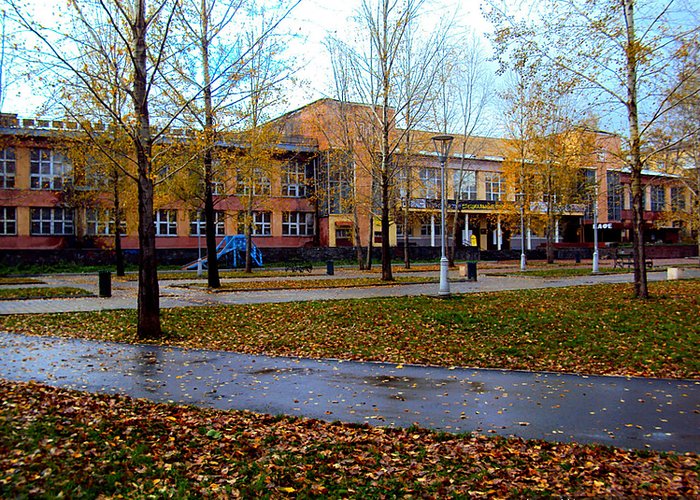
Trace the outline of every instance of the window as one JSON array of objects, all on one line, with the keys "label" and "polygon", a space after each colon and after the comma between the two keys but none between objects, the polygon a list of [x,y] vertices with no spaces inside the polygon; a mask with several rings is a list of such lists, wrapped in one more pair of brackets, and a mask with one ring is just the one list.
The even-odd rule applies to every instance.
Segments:
[{"label": "window", "polygon": [[685,193],[682,187],[671,187],[671,209],[674,211],[681,211],[685,210],[686,206],[685,199]]},{"label": "window", "polygon": [[249,195],[252,184],[252,194],[255,196],[259,196],[270,195],[271,182],[268,176],[264,174],[263,169],[255,168],[251,175],[240,170],[237,171],[236,180],[236,193],[240,195]]},{"label": "window", "polygon": [[31,150],[30,161],[30,185],[31,189],[61,190],[68,179],[70,168],[67,159],[61,154],[48,149],[35,148]]},{"label": "window", "polygon": [[[86,224],[87,234],[91,236],[114,236],[115,232],[115,219],[113,215],[113,210],[107,209],[86,209]],[[126,235],[126,221],[122,219],[120,222],[120,235]]]},{"label": "window", "polygon": [[6,148],[0,151],[0,188],[9,189],[15,187],[16,161],[14,148]]},{"label": "window", "polygon": [[17,234],[16,227],[16,207],[0,207],[0,235],[13,235]]},{"label": "window", "polygon": [[297,162],[293,162],[284,166],[282,173],[282,196],[299,197],[306,197],[306,170],[304,165]]},{"label": "window", "polygon": [[[253,212],[253,216],[251,222],[252,236],[271,236],[271,212]],[[246,212],[239,212],[238,218],[239,222],[239,229],[238,227],[239,234],[245,234],[245,225],[247,216]]]},{"label": "window", "polygon": [[74,234],[73,211],[67,208],[33,208],[30,210],[31,218],[31,235],[70,235]]},{"label": "window", "polygon": [[419,198],[436,199],[439,197],[440,189],[440,169],[434,168],[421,168],[419,171],[419,177],[420,185]]},{"label": "window", "polygon": [[501,174],[497,173],[487,173],[485,176],[486,199],[493,201],[500,201],[502,196],[503,196],[504,184]]},{"label": "window", "polygon": [[476,172],[467,170],[459,170],[454,172],[454,183],[455,191],[458,195],[457,198],[464,200],[477,200],[477,195]]},{"label": "window", "polygon": [[[206,222],[205,215],[203,210],[190,211],[190,236],[202,236],[206,234]],[[215,211],[214,223],[215,227],[215,236],[225,236],[224,212],[220,211]]]},{"label": "window", "polygon": [[651,197],[651,211],[656,212],[660,212],[665,210],[666,199],[665,194],[665,186],[653,185],[650,187],[651,191],[650,193]]},{"label": "window", "polygon": [[582,178],[578,188],[579,192],[585,194],[586,206],[584,216],[585,219],[592,219],[594,214],[594,203],[597,203],[596,196],[597,191],[596,188],[597,175],[595,170],[591,169],[584,169],[582,173]]},{"label": "window", "polygon": [[156,236],[177,236],[177,210],[156,210],[155,216]]},{"label": "window", "polygon": [[620,181],[620,174],[617,172],[607,172],[607,193],[608,215],[608,220],[621,220],[621,214],[623,193]]},{"label": "window", "polygon": [[421,223],[421,236],[431,236],[433,229],[436,236],[441,235],[441,225],[439,221],[435,220],[433,225],[430,221]]},{"label": "window", "polygon": [[282,233],[285,236],[306,236],[313,235],[314,231],[314,218],[312,213],[296,212],[283,212]]}]

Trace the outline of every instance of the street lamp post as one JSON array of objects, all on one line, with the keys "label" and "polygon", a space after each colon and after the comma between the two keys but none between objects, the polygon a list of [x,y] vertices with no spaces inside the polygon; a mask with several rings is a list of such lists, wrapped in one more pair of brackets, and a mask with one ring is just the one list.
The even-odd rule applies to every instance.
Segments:
[{"label": "street lamp post", "polygon": [[599,265],[598,242],[598,189],[596,184],[593,205],[593,223],[594,245],[593,255],[592,270],[593,273],[599,273]]},{"label": "street lamp post", "polygon": [[445,166],[449,155],[449,151],[454,137],[447,135],[439,135],[432,138],[441,166],[441,253],[440,268],[439,295],[445,297],[450,296],[450,290],[448,276],[448,260],[446,256],[446,207],[445,170]]},{"label": "street lamp post", "polygon": [[526,268],[525,239],[524,214],[525,193],[517,193],[515,197],[519,200],[520,210],[520,222],[521,244],[520,266],[520,270],[525,272]]}]

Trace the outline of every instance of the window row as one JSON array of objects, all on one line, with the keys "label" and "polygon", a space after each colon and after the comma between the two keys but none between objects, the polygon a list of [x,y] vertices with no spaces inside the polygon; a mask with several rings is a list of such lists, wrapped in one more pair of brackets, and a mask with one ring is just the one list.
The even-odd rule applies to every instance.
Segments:
[{"label": "window row", "polygon": [[[30,189],[61,190],[71,181],[71,168],[70,161],[60,152],[49,149],[33,148],[30,152]],[[294,161],[286,164],[282,167],[281,196],[302,198],[307,196],[307,186],[308,182],[306,164]],[[256,196],[269,196],[271,192],[271,183],[270,178],[263,169],[256,168],[249,172],[238,169],[235,180],[235,193],[239,195],[246,195],[251,193]],[[14,147],[8,147],[0,150],[0,189],[11,189],[16,187],[16,176],[17,170],[16,153]],[[215,195],[225,195],[225,185],[222,181],[213,182],[213,191]],[[102,181],[102,176],[91,176],[87,174],[87,178],[93,179],[93,185],[98,186]]]},{"label": "window row", "polygon": [[[417,185],[414,194],[417,198],[438,199],[441,195],[441,169],[432,167],[427,167],[418,169]],[[477,200],[477,172],[473,170],[450,170],[452,176],[453,196],[461,200]],[[486,200],[495,201],[500,201],[505,193],[505,183],[501,174],[497,172],[483,172],[484,195]],[[407,192],[407,171],[401,170],[397,178],[399,196],[405,199]]]},{"label": "window row", "polygon": [[[30,234],[40,236],[65,236],[75,234],[74,209],[55,207],[53,208],[30,208]],[[86,209],[85,214],[85,233],[89,236],[114,236],[116,228],[114,212],[108,209]],[[301,212],[283,212],[282,217],[282,236],[310,236],[314,234],[315,224],[313,213]],[[245,234],[246,224],[250,227],[252,236],[272,236],[272,213],[267,211],[254,211],[249,218],[246,212],[239,212],[237,218],[237,230],[239,234]],[[177,210],[162,209],[155,212],[154,221],[157,236],[169,237],[178,236]],[[17,235],[17,207],[0,207],[0,235]],[[203,211],[198,210],[189,212],[189,236],[202,236],[206,234],[206,223]],[[216,211],[214,224],[216,236],[225,236],[225,214],[221,211]],[[127,230],[126,223],[122,218],[119,222],[120,234],[125,235]]]}]

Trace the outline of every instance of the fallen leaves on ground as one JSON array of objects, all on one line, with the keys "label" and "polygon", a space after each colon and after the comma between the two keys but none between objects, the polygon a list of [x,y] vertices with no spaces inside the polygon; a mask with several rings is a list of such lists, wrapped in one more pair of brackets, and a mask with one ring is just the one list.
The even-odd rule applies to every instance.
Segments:
[{"label": "fallen leaves on ground", "polygon": [[[361,278],[334,278],[308,279],[279,279],[264,281],[257,281],[251,280],[232,282],[222,282],[221,287],[210,291],[219,292],[253,290],[319,289],[328,288],[370,287],[425,283],[438,281],[434,278],[424,277],[400,277],[396,278],[392,281],[384,281],[378,278],[359,277]],[[188,287],[206,287],[206,284],[189,283],[179,286]]]},{"label": "fallen leaves on ground", "polygon": [[93,296],[94,294],[84,289],[71,287],[23,287],[19,288],[6,288],[0,289],[0,300],[19,300],[42,299],[64,298],[83,297]]},{"label": "fallen leaves on ground", "polygon": [[[483,367],[567,372],[685,378],[697,378],[700,372],[700,279],[650,283],[651,300],[634,299],[631,284],[589,286],[457,295],[448,300],[423,296],[373,299],[236,305],[228,306],[175,308],[162,311],[162,324],[166,335],[159,343],[175,346],[235,351],[244,353],[362,360],[472,367]],[[133,343],[136,339],[136,313],[133,309],[84,313],[67,313],[0,316],[0,327],[5,331],[39,335],[56,335]]]},{"label": "fallen leaves on ground", "polygon": [[158,404],[117,395],[94,395],[31,383],[0,382],[0,498],[28,497],[103,498],[113,497],[204,498],[257,497],[391,498],[398,497],[512,497],[556,495],[602,497],[635,496],[674,496],[690,498],[700,496],[699,457],[695,454],[682,454],[628,451],[609,447],[551,443],[510,438],[444,434],[421,429],[386,429],[286,417],[273,417],[245,412],[209,410],[183,406]]}]

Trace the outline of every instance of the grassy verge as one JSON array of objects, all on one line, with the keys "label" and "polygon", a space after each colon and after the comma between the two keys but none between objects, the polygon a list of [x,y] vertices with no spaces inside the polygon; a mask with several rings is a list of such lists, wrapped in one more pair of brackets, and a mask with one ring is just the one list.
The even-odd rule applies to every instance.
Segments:
[{"label": "grassy verge", "polygon": [[[586,373],[691,378],[700,376],[700,279],[649,283],[652,299],[645,301],[634,299],[632,285],[624,284],[457,295],[448,300],[422,296],[363,300],[326,301],[230,306],[179,308],[162,311],[162,323],[166,336],[162,343],[179,346],[243,352],[442,365],[539,370]],[[136,314],[133,310],[0,316],[0,326],[2,330],[45,335],[59,335],[127,342],[135,340]]]},{"label": "grassy verge", "polygon": [[17,300],[40,299],[67,298],[94,296],[93,294],[83,289],[70,287],[25,287],[21,288],[14,288],[0,289],[0,300]]},{"label": "grassy verge", "polygon": [[[556,268],[527,270],[523,272],[519,271],[504,273],[501,274],[511,276],[538,277],[566,277],[587,276],[592,274],[590,267],[558,267]],[[608,267],[601,267],[598,271],[602,274],[622,274],[632,272],[631,270]]]},{"label": "grassy verge", "polygon": [[[383,281],[379,278],[335,278],[313,279],[290,279],[288,280],[280,279],[272,281],[257,281],[253,280],[245,281],[222,283],[221,287],[212,291],[221,292],[232,291],[255,290],[319,289],[328,288],[357,287],[394,286],[396,285],[437,282],[437,278],[419,277],[397,277],[392,282]],[[205,283],[191,283],[180,285],[186,287],[206,287]]]},{"label": "grassy verge", "polygon": [[607,447],[464,435],[448,435],[420,429],[393,430],[285,417],[271,417],[242,412],[228,412],[160,404],[118,396],[92,395],[31,384],[0,382],[3,398],[0,409],[0,498],[94,498],[98,497],[147,498],[379,498],[418,497],[429,498],[577,496],[618,497],[695,497],[700,494],[699,456],[628,451]]},{"label": "grassy verge", "polygon": [[0,285],[11,285],[34,284],[43,284],[44,282],[40,280],[34,278],[24,277],[0,277]]}]

